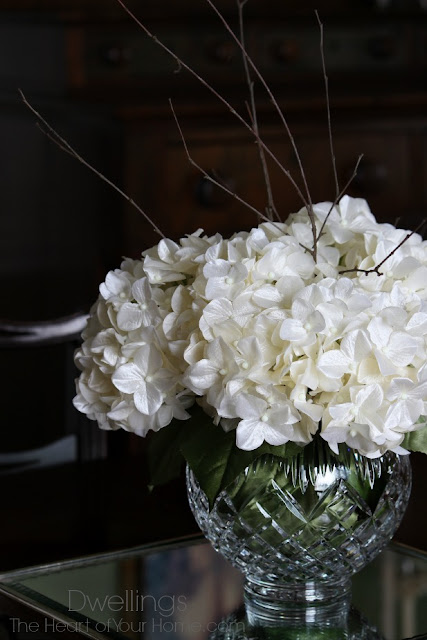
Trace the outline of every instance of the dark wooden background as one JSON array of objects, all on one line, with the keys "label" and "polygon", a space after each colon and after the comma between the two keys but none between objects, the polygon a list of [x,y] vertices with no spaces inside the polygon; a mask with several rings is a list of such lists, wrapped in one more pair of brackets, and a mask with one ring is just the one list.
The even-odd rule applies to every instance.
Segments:
[{"label": "dark wooden background", "polygon": [[[140,203],[167,235],[175,238],[202,227],[209,233],[228,233],[257,224],[252,215],[234,200],[209,187],[188,163],[168,104],[171,97],[194,159],[208,171],[216,171],[248,202],[262,208],[267,202],[254,142],[217,100],[157,48],[128,18],[114,0],[0,0],[0,318],[20,320],[47,319],[89,308],[106,271],[117,266],[124,254],[134,257],[158,240],[147,223],[109,188],[53,145],[35,126],[34,119],[18,97],[20,87],[38,110],[91,162]],[[348,192],[367,198],[377,218],[412,228],[427,215],[427,12],[415,1],[390,2],[383,10],[367,0],[329,0],[321,3],[337,164],[341,185],[349,178],[359,153],[365,153],[359,173]],[[107,458],[88,461],[84,455],[72,465],[2,476],[2,521],[0,529],[0,570],[191,532],[196,528],[187,507],[182,481],[151,495],[146,490],[146,455],[143,441],[120,432],[107,436]],[[317,22],[313,10],[318,3],[248,0],[246,26],[247,46],[287,115],[306,169],[314,201],[334,198]],[[97,426],[78,419],[70,403],[70,351],[59,347],[45,351],[2,351],[2,386],[1,451],[35,447],[63,434],[65,424],[83,440],[101,438]],[[244,114],[247,95],[240,56],[204,0],[132,1],[128,5],[157,33]],[[413,497],[400,537],[410,543],[426,547],[424,498],[426,482],[423,456],[414,456],[415,482]],[[262,135],[299,180],[292,148],[267,97],[256,87]],[[286,179],[277,170],[272,172],[275,200],[283,217],[302,206]],[[216,2],[236,27],[236,2],[223,0]]]}]

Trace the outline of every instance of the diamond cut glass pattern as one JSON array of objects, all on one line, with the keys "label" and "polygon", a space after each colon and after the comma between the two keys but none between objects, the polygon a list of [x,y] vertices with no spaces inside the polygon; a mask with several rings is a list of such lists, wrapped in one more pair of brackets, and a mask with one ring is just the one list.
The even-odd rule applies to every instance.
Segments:
[{"label": "diamond cut glass pattern", "polygon": [[262,456],[248,467],[218,496],[211,511],[206,498],[191,470],[187,468],[187,486],[190,505],[201,530],[217,550],[244,573],[246,578],[245,592],[260,605],[277,600],[293,602],[322,601],[334,594],[348,592],[350,577],[374,558],[393,536],[405,512],[411,488],[411,470],[408,456],[398,456],[389,452],[381,458],[370,460],[351,450],[341,451],[338,457],[320,442],[305,447],[295,458],[285,460],[269,455]]}]

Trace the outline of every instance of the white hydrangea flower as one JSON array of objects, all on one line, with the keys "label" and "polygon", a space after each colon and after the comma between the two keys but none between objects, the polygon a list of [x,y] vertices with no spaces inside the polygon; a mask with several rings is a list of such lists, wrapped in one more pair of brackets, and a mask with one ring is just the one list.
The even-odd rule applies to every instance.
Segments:
[{"label": "white hydrangea flower", "polygon": [[417,351],[418,345],[417,340],[404,331],[394,331],[392,326],[381,317],[375,317],[369,323],[367,329],[374,348],[374,353],[381,373],[386,376],[399,373],[399,368],[411,364]]},{"label": "white hydrangea flower", "polygon": [[281,242],[274,242],[267,246],[264,254],[257,262],[254,267],[252,275],[254,280],[261,279],[268,282],[280,280],[281,278],[289,276],[298,276],[306,279],[314,270],[315,264],[312,257],[304,251],[301,251],[301,247],[292,239],[288,236],[284,236]]},{"label": "white hydrangea flower", "polygon": [[331,203],[327,202],[318,204],[313,207],[314,213],[321,222],[323,223],[327,215],[331,211],[328,220],[326,229],[331,235],[337,245],[342,245],[354,239],[356,233],[368,233],[376,228],[376,222],[375,218],[372,214],[366,201],[361,199],[344,196],[336,206],[331,209]]},{"label": "white hydrangea flower", "polygon": [[233,299],[244,290],[245,284],[245,280],[248,274],[246,267],[241,263],[231,264],[228,260],[218,259],[214,261],[206,263],[203,269],[203,274],[207,280],[205,295],[207,300],[211,300],[224,297],[229,299]]},{"label": "white hydrangea flower", "polygon": [[326,325],[325,319],[321,313],[315,309],[313,305],[300,299],[295,299],[292,305],[291,311],[292,317],[284,320],[281,325],[279,335],[282,340],[294,343],[298,346],[308,346],[312,344],[316,341],[318,333],[322,332]]},{"label": "white hydrangea flower", "polygon": [[[98,365],[101,371],[107,372],[113,370],[115,366],[119,363],[121,356],[121,348],[124,343],[124,337],[112,328],[101,331],[91,340],[90,347],[91,356]],[[78,352],[75,358],[79,358]],[[82,361],[80,358],[80,364]]]},{"label": "white hydrangea flower", "polygon": [[[188,388],[198,395],[205,395],[209,404],[217,408],[221,402],[225,393],[225,385],[239,370],[232,350],[222,338],[217,338],[206,346],[206,350],[205,357],[198,362],[189,367],[184,377],[184,381]],[[235,417],[233,416],[223,416],[226,417]]]},{"label": "white hydrangea flower", "polygon": [[132,284],[132,280],[128,274],[120,270],[115,270],[108,273],[106,277],[105,282],[101,284],[99,288],[101,296],[108,302],[110,302],[116,305],[121,305],[126,301],[130,300]]},{"label": "white hydrangea flower", "polygon": [[141,326],[151,326],[157,323],[159,316],[158,307],[151,294],[151,288],[148,282],[147,278],[142,278],[132,283],[131,294],[132,301],[124,303],[119,309],[117,315],[117,325],[120,330],[124,332],[131,331],[137,329]]},{"label": "white hydrangea flower", "polygon": [[133,395],[136,408],[143,414],[147,415],[151,415],[157,412],[163,402],[165,392],[169,391],[174,382],[172,373],[164,368],[161,355],[154,345],[143,345],[135,352],[132,362],[121,365],[113,374],[111,379],[114,386],[120,391],[124,393]]},{"label": "white hydrangea flower", "polygon": [[346,335],[341,341],[339,348],[330,350],[320,355],[317,364],[318,369],[328,378],[337,379],[341,379],[345,374],[349,374],[357,376],[358,367],[360,363],[370,355],[372,347],[367,335],[364,331],[356,330]]},{"label": "white hydrangea flower", "polygon": [[[321,203],[313,207],[317,232],[323,227],[317,246],[317,263],[305,248],[312,244],[312,228],[305,208],[290,216],[285,223],[267,222],[227,240],[218,235],[208,237],[200,230],[175,242],[166,238],[144,253],[140,260],[125,259],[119,268],[107,273],[74,360],[81,371],[74,405],[105,429],[123,428],[141,435],[167,427],[172,419],[186,420],[195,397],[219,428],[236,429],[236,446],[250,451],[265,442],[308,444],[318,431],[335,452],[341,442],[372,458],[391,450],[401,453],[404,434],[419,428],[427,411],[427,243],[416,233],[398,247],[408,233],[389,224],[378,224],[365,200],[344,196],[336,205]],[[379,276],[345,269],[372,269],[386,258]]]},{"label": "white hydrangea flower", "polygon": [[372,438],[368,424],[361,424],[354,422],[349,425],[330,425],[323,431],[321,435],[328,443],[331,449],[337,454],[339,453],[338,444],[344,443],[350,447],[358,451],[368,457],[378,457],[383,454],[380,446],[375,443]]},{"label": "white hydrangea flower", "polygon": [[279,445],[284,444],[293,438],[294,432],[294,425],[299,422],[300,416],[290,402],[286,398],[283,403],[270,405],[266,400],[251,394],[241,394],[236,399],[236,408],[238,416],[242,418],[238,423],[236,435],[236,445],[243,450],[252,450],[258,448],[264,441],[272,445]]},{"label": "white hydrangea flower", "polygon": [[411,428],[418,420],[420,416],[427,414],[427,404],[425,399],[427,398],[427,381],[419,383],[418,384],[407,378],[394,378],[391,382],[386,394],[387,399],[391,404],[389,408],[385,419],[388,427],[403,431]]}]

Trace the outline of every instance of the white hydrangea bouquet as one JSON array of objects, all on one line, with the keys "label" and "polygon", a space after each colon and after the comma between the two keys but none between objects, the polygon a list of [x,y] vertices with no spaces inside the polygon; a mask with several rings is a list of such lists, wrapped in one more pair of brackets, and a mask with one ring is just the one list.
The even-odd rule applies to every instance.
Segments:
[{"label": "white hydrangea bouquet", "polygon": [[[174,450],[197,458],[206,475],[216,464],[224,477],[214,482],[213,497],[229,478],[226,469],[232,451],[236,468],[275,446],[289,455],[320,436],[336,453],[342,443],[371,458],[390,450],[400,454],[412,449],[426,450],[427,428],[423,419],[427,412],[427,243],[419,236],[376,221],[365,200],[344,196],[337,205],[323,203],[313,206],[317,230],[323,229],[317,245],[317,260],[304,248],[311,242],[311,224],[306,208],[289,216],[286,223],[268,222],[224,240],[219,234],[207,238],[201,230],[176,242],[166,239],[142,254],[141,260],[124,260],[120,268],[107,274],[75,358],[81,371],[74,405],[105,429],[124,429],[142,436],[165,429],[159,454],[164,456],[169,437]],[[185,426],[195,406],[201,406],[212,425],[210,431],[199,417]],[[388,256],[381,271],[374,268]]]},{"label": "white hydrangea bouquet", "polygon": [[[327,101],[330,148],[336,186],[335,201],[313,205],[299,154],[283,112],[245,48],[242,13],[245,0],[238,1],[240,37],[236,36],[211,0],[207,0],[242,53],[250,97],[249,119],[242,116],[201,77],[157,39],[121,2],[117,0],[144,32],[211,91],[252,135],[258,146],[265,179],[268,204],[266,212],[256,211],[262,222],[248,232],[239,232],[227,240],[217,234],[208,238],[201,229],[175,242],[164,237],[137,260],[125,259],[119,268],[107,274],[74,360],[81,371],[73,405],[104,429],[124,429],[142,436],[153,431],[151,461],[154,482],[169,480],[185,458],[211,502],[252,461],[267,452],[288,459],[314,440],[326,442],[335,455],[349,447],[372,459],[391,451],[404,455],[413,449],[427,453],[427,257],[427,242],[417,233],[378,223],[365,200],[348,197],[338,186],[330,118],[328,87],[323,54],[323,32],[321,22],[321,53]],[[253,76],[265,89],[284,126],[296,156],[304,185],[302,189],[262,140],[256,114]],[[281,223],[272,195],[266,158],[276,163],[301,197],[303,208]],[[62,148],[91,168],[35,111]],[[228,189],[193,162],[183,137],[184,148],[191,163],[220,188]],[[233,193],[251,211],[255,208]]]}]

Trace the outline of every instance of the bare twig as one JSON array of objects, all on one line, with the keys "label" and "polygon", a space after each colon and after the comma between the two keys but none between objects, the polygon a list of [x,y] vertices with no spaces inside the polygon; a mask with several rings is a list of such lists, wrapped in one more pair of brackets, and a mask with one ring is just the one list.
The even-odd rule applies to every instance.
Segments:
[{"label": "bare twig", "polygon": [[333,140],[331,120],[331,115],[329,93],[329,80],[326,72],[326,68],[324,50],[324,33],[323,24],[320,19],[318,11],[315,9],[315,14],[319,25],[320,33],[320,51],[323,75],[325,86],[325,92],[328,126],[328,133],[333,173],[335,183],[336,197],[338,202],[340,189],[339,186]]},{"label": "bare twig", "polygon": [[226,30],[239,47],[248,64],[259,80],[266,91],[286,131],[288,138],[291,143],[297,162],[306,193],[306,200],[308,204],[308,208],[312,208],[312,201],[300,155],[294,138],[291,132],[286,118],[275,97],[263,76],[242,44],[231,28],[227,21],[215,5],[212,0],[206,0],[206,1],[222,22]]},{"label": "bare twig", "polygon": [[[269,172],[265,156],[264,149],[258,144],[258,149],[260,161],[262,167],[265,186],[266,187],[268,207],[267,208],[267,216],[275,217],[280,220],[274,201]],[[257,137],[258,143],[259,132],[255,99],[254,84],[252,80],[246,56],[244,54],[242,58],[249,92],[250,104],[248,108],[252,122],[252,126]],[[240,41],[244,50],[246,51],[243,18],[243,8],[248,0],[237,0],[239,16],[239,25]]]},{"label": "bare twig", "polygon": [[405,237],[387,256],[376,266],[376,270],[380,268],[394,253],[416,233],[426,224],[426,220],[424,218],[414,230],[408,233]]},{"label": "bare twig", "polygon": [[206,0],[206,1],[219,18],[227,31],[237,44],[246,60],[266,91],[283,125],[295,155],[300,172],[306,194],[303,200],[310,222],[313,240],[313,246],[310,252],[315,262],[317,261],[317,231],[312,200],[301,159],[295,140],[291,132],[286,118],[275,97],[263,76],[231,28],[227,21],[215,5],[212,0]]},{"label": "bare twig", "polygon": [[169,100],[172,113],[178,129],[187,158],[189,163],[201,173],[205,179],[209,181],[216,186],[235,199],[262,219],[267,222],[273,222],[267,216],[247,202],[230,189],[219,179],[211,175],[200,166],[192,157],[189,151],[187,143],[171,100]]},{"label": "bare twig", "polygon": [[207,81],[188,65],[174,52],[157,38],[135,15],[126,5],[123,0],[115,0],[136,24],[142,29],[147,36],[151,39],[194,77],[218,99],[230,112],[255,138],[262,147],[265,152],[273,161],[290,181],[302,202],[312,216],[312,227],[314,223],[314,217],[312,211],[311,197],[309,201],[303,194],[300,188],[288,170],[283,165],[275,155],[256,133],[254,132],[253,128],[220,93],[215,90]]},{"label": "bare twig", "polygon": [[332,203],[330,208],[321,226],[317,238],[318,241],[322,234],[328,220],[334,208],[341,198],[346,192],[348,188],[357,175],[358,168],[363,157],[362,153],[358,158],[354,169],[352,174],[347,182],[341,191],[336,197]]},{"label": "bare twig", "polygon": [[[259,136],[258,132],[254,130],[253,133],[255,140],[259,147],[264,146],[262,141]],[[284,174],[292,181],[292,177],[289,171],[283,166],[282,165],[281,169]],[[249,116],[251,119],[252,117],[251,111],[249,105],[247,105]],[[278,223],[282,221],[281,220],[277,212],[276,214]],[[306,249],[311,253],[313,254],[312,249]],[[308,206],[306,203],[305,205],[308,211]]]},{"label": "bare twig", "polygon": [[[45,119],[29,102],[22,91],[18,89],[24,104],[37,118],[39,127],[48,138],[56,144],[59,148],[67,153],[90,170],[117,192],[150,223],[155,232],[165,239],[165,236],[162,232],[146,213],[142,209],[139,205],[116,185],[81,156]],[[44,129],[40,126],[40,122],[46,128]]]},{"label": "bare twig", "polygon": [[379,263],[373,268],[368,270],[357,268],[344,270],[339,272],[339,274],[354,272],[358,272],[363,273],[367,275],[371,273],[376,273],[378,276],[385,275],[379,271],[379,270],[388,259],[405,243],[427,223],[427,219],[423,219],[419,224],[414,230],[407,234],[401,242]]}]

